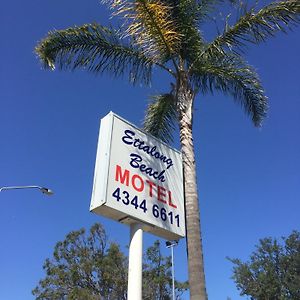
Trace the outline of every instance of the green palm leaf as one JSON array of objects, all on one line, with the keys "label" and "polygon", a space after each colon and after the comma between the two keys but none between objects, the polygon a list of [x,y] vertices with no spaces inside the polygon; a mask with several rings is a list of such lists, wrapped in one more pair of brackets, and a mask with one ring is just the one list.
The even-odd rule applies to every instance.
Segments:
[{"label": "green palm leaf", "polygon": [[178,25],[178,29],[180,33],[181,37],[180,52],[180,56],[189,63],[194,61],[196,59],[195,54],[200,52],[206,45],[202,36],[202,34],[199,30],[198,25],[200,19],[202,18],[200,5],[195,1],[185,0],[182,1],[176,0],[173,1],[179,3],[173,4],[175,8],[173,11],[173,17]]},{"label": "green palm leaf", "polygon": [[242,15],[235,25],[231,26],[226,26],[224,33],[216,38],[210,45],[207,50],[207,52],[216,50],[219,52],[224,52],[223,47],[231,49],[236,46],[239,47],[243,46],[245,42],[249,42],[257,44],[264,41],[268,38],[274,36],[276,32],[280,31],[285,32],[291,25],[295,25],[299,23],[300,4],[299,0],[287,0],[289,1],[278,2],[274,2],[256,12],[254,8],[247,11]]},{"label": "green palm leaf", "polygon": [[177,24],[172,16],[174,8],[170,2],[159,0],[104,0],[103,2],[108,4],[113,11],[113,16],[118,16],[122,17],[124,21],[123,26],[125,29],[125,35],[131,37],[133,41],[144,54],[153,58],[158,62],[164,62],[170,59],[173,54],[177,52],[179,43],[181,37],[178,32]]},{"label": "green palm leaf", "polygon": [[152,102],[148,106],[145,116],[144,125],[144,130],[149,133],[167,143],[173,141],[172,134],[175,129],[175,124],[177,120],[176,104],[174,96],[171,94],[161,94],[163,95],[152,96]]},{"label": "green palm leaf", "polygon": [[255,126],[260,126],[265,116],[268,107],[267,98],[264,93],[264,90],[259,79],[258,75],[253,68],[248,65],[237,55],[228,55],[228,54],[221,57],[220,55],[211,61],[207,61],[203,64],[198,66],[198,68],[193,70],[192,78],[195,85],[201,88],[204,93],[208,91],[213,92],[214,89],[230,95],[244,107],[246,114],[250,115]]},{"label": "green palm leaf", "polygon": [[101,26],[97,24],[87,24],[80,27],[76,27],[57,31],[49,32],[47,37],[38,44],[35,50],[43,64],[45,68],[50,68],[54,69],[57,65],[60,69],[67,68],[73,69],[80,68],[88,69],[90,71],[98,73],[107,72],[117,77],[122,75],[128,72],[130,81],[135,82],[139,80],[148,83],[150,79],[153,62],[137,49],[129,44],[126,44],[124,39],[122,39],[118,31]]}]

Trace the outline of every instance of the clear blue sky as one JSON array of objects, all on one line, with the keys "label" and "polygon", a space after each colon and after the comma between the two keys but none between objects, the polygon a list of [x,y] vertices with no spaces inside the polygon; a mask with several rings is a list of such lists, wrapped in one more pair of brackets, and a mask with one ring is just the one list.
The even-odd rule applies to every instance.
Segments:
[{"label": "clear blue sky", "polygon": [[[1,105],[0,130],[1,141],[0,154],[0,186],[36,184],[47,186],[56,192],[50,199],[34,190],[7,191],[0,194],[1,205],[0,218],[1,233],[0,252],[0,299],[11,300],[23,300],[34,299],[30,292],[44,275],[42,264],[47,257],[51,257],[55,243],[63,239],[68,232],[83,227],[88,228],[95,222],[100,221],[105,227],[112,241],[117,241],[125,250],[129,240],[129,228],[89,213],[89,207],[100,118],[111,110],[139,126],[143,118],[147,97],[159,91],[167,91],[169,86],[166,80],[157,75],[152,88],[130,86],[126,81],[97,76],[83,72],[43,71],[35,56],[33,47],[50,29],[59,29],[94,21],[108,25],[108,12],[96,0],[84,1],[34,0],[22,1],[4,1],[0,10],[1,33],[0,97]],[[258,47],[249,47],[247,59],[259,72],[270,102],[269,114],[262,129],[256,129],[238,106],[231,99],[219,94],[198,98],[196,104],[194,132],[195,140],[207,287],[210,300],[241,299],[231,279],[231,263],[226,260],[226,256],[246,259],[253,250],[259,238],[267,236],[279,237],[288,235],[294,228],[299,230],[300,190],[300,108],[299,59],[300,47],[299,28],[287,35],[281,34]],[[187,279],[185,243],[182,239],[175,251],[176,275],[179,280]],[[145,248],[155,241],[156,237],[145,234]]]}]

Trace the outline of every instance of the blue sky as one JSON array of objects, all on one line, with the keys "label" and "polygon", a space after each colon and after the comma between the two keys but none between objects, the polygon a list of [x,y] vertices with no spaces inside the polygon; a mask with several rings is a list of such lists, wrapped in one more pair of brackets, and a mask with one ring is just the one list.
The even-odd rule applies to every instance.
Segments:
[{"label": "blue sky", "polygon": [[[105,227],[112,241],[117,241],[125,250],[129,240],[129,228],[90,213],[89,208],[100,119],[111,110],[140,127],[143,118],[148,96],[160,91],[167,91],[169,87],[168,81],[157,73],[152,88],[138,86],[133,88],[124,80],[115,80],[107,76],[97,76],[80,71],[76,72],[43,71],[34,53],[35,44],[51,29],[60,29],[93,21],[108,24],[108,13],[98,1],[18,0],[4,2],[0,11],[1,33],[0,99],[1,103],[0,134],[1,138],[0,157],[0,186],[37,184],[49,187],[56,192],[50,199],[34,190],[5,191],[0,194],[1,201],[0,224],[2,230],[0,248],[0,299],[13,300],[33,299],[31,291],[43,276],[42,264],[47,257],[51,257],[55,243],[63,239],[68,232],[83,227],[88,228],[95,222],[100,221]],[[230,278],[232,265],[225,257],[247,258],[260,238],[267,236],[279,237],[288,235],[293,229],[299,229],[300,194],[299,190],[300,172],[300,105],[299,60],[300,47],[299,28],[287,35],[281,34],[262,45],[250,47],[246,59],[258,70],[270,102],[269,114],[261,129],[254,128],[239,106],[229,98],[217,93],[213,96],[199,96],[195,106],[194,138],[196,155],[204,248],[205,266],[208,293],[210,300],[221,300],[230,297],[234,300],[242,299]],[[175,251],[175,272],[179,280],[187,279],[185,244],[183,239]],[[144,247],[151,245],[156,237],[145,233]]]}]

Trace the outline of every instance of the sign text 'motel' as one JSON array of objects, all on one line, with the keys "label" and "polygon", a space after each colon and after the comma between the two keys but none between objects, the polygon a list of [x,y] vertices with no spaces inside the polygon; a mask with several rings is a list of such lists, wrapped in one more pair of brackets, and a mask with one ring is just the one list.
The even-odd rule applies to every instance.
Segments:
[{"label": "sign text 'motel'", "polygon": [[182,165],[181,154],[155,138],[143,132],[118,116],[111,112],[101,120],[94,179],[93,191],[90,210],[96,213],[126,224],[137,222],[143,223],[143,229],[154,234],[167,239],[177,239],[185,236],[184,202]]}]

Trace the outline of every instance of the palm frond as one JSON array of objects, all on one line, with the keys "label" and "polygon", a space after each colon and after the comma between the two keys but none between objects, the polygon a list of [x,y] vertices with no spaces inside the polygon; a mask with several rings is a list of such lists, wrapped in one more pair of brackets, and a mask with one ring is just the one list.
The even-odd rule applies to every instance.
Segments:
[{"label": "palm frond", "polygon": [[35,50],[43,64],[45,68],[49,68],[54,69],[57,65],[60,69],[67,68],[72,69],[83,68],[96,73],[108,72],[117,77],[127,73],[131,82],[141,81],[149,84],[153,62],[137,49],[130,45],[125,43],[124,39],[122,39],[119,32],[115,30],[107,28],[97,24],[87,24],[80,27],[77,27],[49,32],[47,36],[37,46]]},{"label": "palm frond", "polygon": [[113,15],[121,16],[124,20],[123,26],[126,27],[125,32],[127,36],[130,36],[138,47],[143,50],[145,55],[153,57],[158,61],[164,61],[170,58],[177,51],[181,36],[178,31],[176,23],[172,17],[172,12],[174,8],[171,4],[166,1],[160,0],[106,0],[102,1],[108,3],[113,10]]},{"label": "palm frond", "polygon": [[290,27],[299,23],[300,5],[300,0],[286,0],[288,1],[274,2],[261,9],[257,12],[255,12],[255,8],[251,8],[250,10],[246,10],[241,16],[235,25],[231,26],[226,26],[224,33],[218,36],[210,45],[205,52],[215,51],[224,52],[224,47],[231,49],[234,47],[242,47],[247,42],[253,43],[257,44],[264,41],[268,38],[274,36],[279,31],[285,32]]},{"label": "palm frond", "polygon": [[264,93],[264,90],[259,79],[258,75],[252,67],[242,60],[240,56],[236,55],[229,55],[227,54],[222,57],[220,55],[213,60],[215,61],[207,61],[193,69],[193,73],[192,75],[193,81],[196,86],[201,88],[203,93],[210,91],[217,90],[234,97],[235,101],[239,102],[244,108],[245,113],[251,117],[255,126],[260,126],[266,114],[268,106],[267,98]]},{"label": "palm frond", "polygon": [[163,94],[157,95],[152,97],[152,100],[147,109],[144,122],[144,130],[149,133],[167,143],[172,142],[173,140],[172,134],[175,129],[175,124],[177,120],[176,103],[174,98],[172,94]]},{"label": "palm frond", "polygon": [[173,17],[178,25],[178,30],[181,36],[180,45],[180,55],[188,64],[195,60],[195,54],[205,47],[204,39],[201,32],[198,27],[199,15],[199,9],[200,5],[197,1],[189,0],[169,0],[174,2],[173,6],[175,7]]},{"label": "palm frond", "polygon": [[197,16],[197,19],[198,23],[201,23],[207,20],[214,11],[215,13],[216,7],[216,6],[223,2],[222,0],[202,0],[198,5],[196,12]]}]

